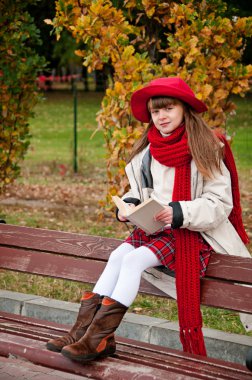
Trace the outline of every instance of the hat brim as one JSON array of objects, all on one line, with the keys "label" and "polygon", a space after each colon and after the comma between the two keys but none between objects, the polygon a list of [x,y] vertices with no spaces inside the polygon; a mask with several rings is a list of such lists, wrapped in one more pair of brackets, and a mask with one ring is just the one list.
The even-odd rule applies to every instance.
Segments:
[{"label": "hat brim", "polygon": [[150,98],[157,96],[162,96],[173,97],[178,99],[190,105],[197,113],[201,113],[207,111],[207,106],[201,101],[194,96],[189,94],[181,89],[176,87],[169,87],[161,85],[154,85],[150,86],[146,86],[141,89],[136,91],[132,94],[131,101],[131,106],[132,112],[135,118],[140,121],[146,123],[150,122],[150,114],[148,110],[148,102]]}]

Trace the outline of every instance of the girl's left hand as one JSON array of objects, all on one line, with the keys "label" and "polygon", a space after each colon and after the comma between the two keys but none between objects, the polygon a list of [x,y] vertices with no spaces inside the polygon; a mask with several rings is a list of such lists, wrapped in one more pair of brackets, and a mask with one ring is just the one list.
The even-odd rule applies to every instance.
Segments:
[{"label": "girl's left hand", "polygon": [[164,222],[166,224],[171,224],[173,219],[173,208],[169,206],[165,206],[165,209],[159,212],[154,216],[154,220]]}]

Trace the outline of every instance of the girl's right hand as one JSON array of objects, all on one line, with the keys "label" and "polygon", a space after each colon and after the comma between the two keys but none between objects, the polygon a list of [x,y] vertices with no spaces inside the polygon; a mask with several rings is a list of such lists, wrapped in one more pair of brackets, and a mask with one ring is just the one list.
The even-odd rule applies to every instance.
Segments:
[{"label": "girl's right hand", "polygon": [[154,220],[163,222],[167,225],[168,225],[172,224],[173,218],[173,208],[169,206],[165,206],[164,209],[159,212],[155,215]]}]

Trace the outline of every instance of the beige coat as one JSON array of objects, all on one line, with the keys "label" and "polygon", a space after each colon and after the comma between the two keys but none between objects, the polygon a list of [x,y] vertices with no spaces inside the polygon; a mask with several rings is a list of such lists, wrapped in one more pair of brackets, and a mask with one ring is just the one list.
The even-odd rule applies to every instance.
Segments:
[{"label": "beige coat", "polygon": [[[204,179],[200,172],[198,171],[194,161],[191,162],[191,187],[192,201],[181,201],[180,204],[183,212],[184,220],[183,224],[181,228],[187,228],[191,230],[200,232],[206,241],[211,245],[215,252],[247,257],[251,257],[247,249],[229,220],[228,217],[233,207],[230,176],[228,170],[222,162],[222,174],[217,173],[214,179],[208,180]],[[152,159],[149,153],[149,147],[146,147],[142,152],[135,156],[131,162],[127,165],[125,170],[129,180],[130,186],[130,191],[122,198],[133,197],[139,199],[141,202],[153,196],[154,192],[150,185],[151,180],[145,178],[156,173],[150,173]]]},{"label": "beige coat", "polygon": [[[184,220],[183,225],[179,228],[186,228],[199,232],[217,253],[227,254],[248,257],[252,257],[232,225],[229,221],[228,217],[233,207],[230,176],[228,170],[222,162],[222,174],[216,174],[214,180],[206,180],[198,171],[194,161],[191,162],[191,187],[192,201],[181,201],[180,204],[183,212]],[[128,177],[131,189],[123,198],[131,197],[139,199],[141,202],[149,198],[154,196],[155,192],[151,186],[146,186],[151,180],[151,168],[157,168],[157,165],[151,165],[152,158],[149,153],[149,146],[142,151],[142,152],[135,156],[131,162],[126,167],[126,173]],[[175,278],[166,275],[165,281],[160,281],[153,284],[172,297],[176,298]],[[240,313],[240,318],[244,328],[248,331],[252,331],[252,315],[243,313]],[[144,272],[143,277],[152,282],[154,277]],[[174,173],[170,175],[174,179]],[[155,268],[151,269],[155,272]]]}]

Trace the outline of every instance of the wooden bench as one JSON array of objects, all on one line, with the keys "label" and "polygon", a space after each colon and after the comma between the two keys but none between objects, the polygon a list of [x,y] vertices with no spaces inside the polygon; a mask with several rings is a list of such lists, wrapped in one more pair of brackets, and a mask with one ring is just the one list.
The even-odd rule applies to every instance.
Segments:
[{"label": "wooden bench", "polygon": [[[240,379],[252,379],[252,373],[245,366],[216,359],[187,354],[180,351],[124,338],[117,337],[117,351],[115,356],[84,364],[72,362],[58,353],[50,352],[45,349],[45,342],[52,337],[58,336],[68,330],[68,326],[21,316],[0,311],[0,356],[14,355],[43,366],[95,379],[175,379]],[[77,281],[94,284],[104,268],[110,252],[120,244],[120,240],[100,237],[0,224],[0,268],[15,271]],[[243,258],[213,254],[207,272],[207,277],[202,280],[202,304],[210,306],[244,312],[252,314],[252,288],[241,285],[252,285],[252,260],[248,258]],[[144,279],[141,283],[140,293],[163,297],[168,297],[165,293]]]}]

